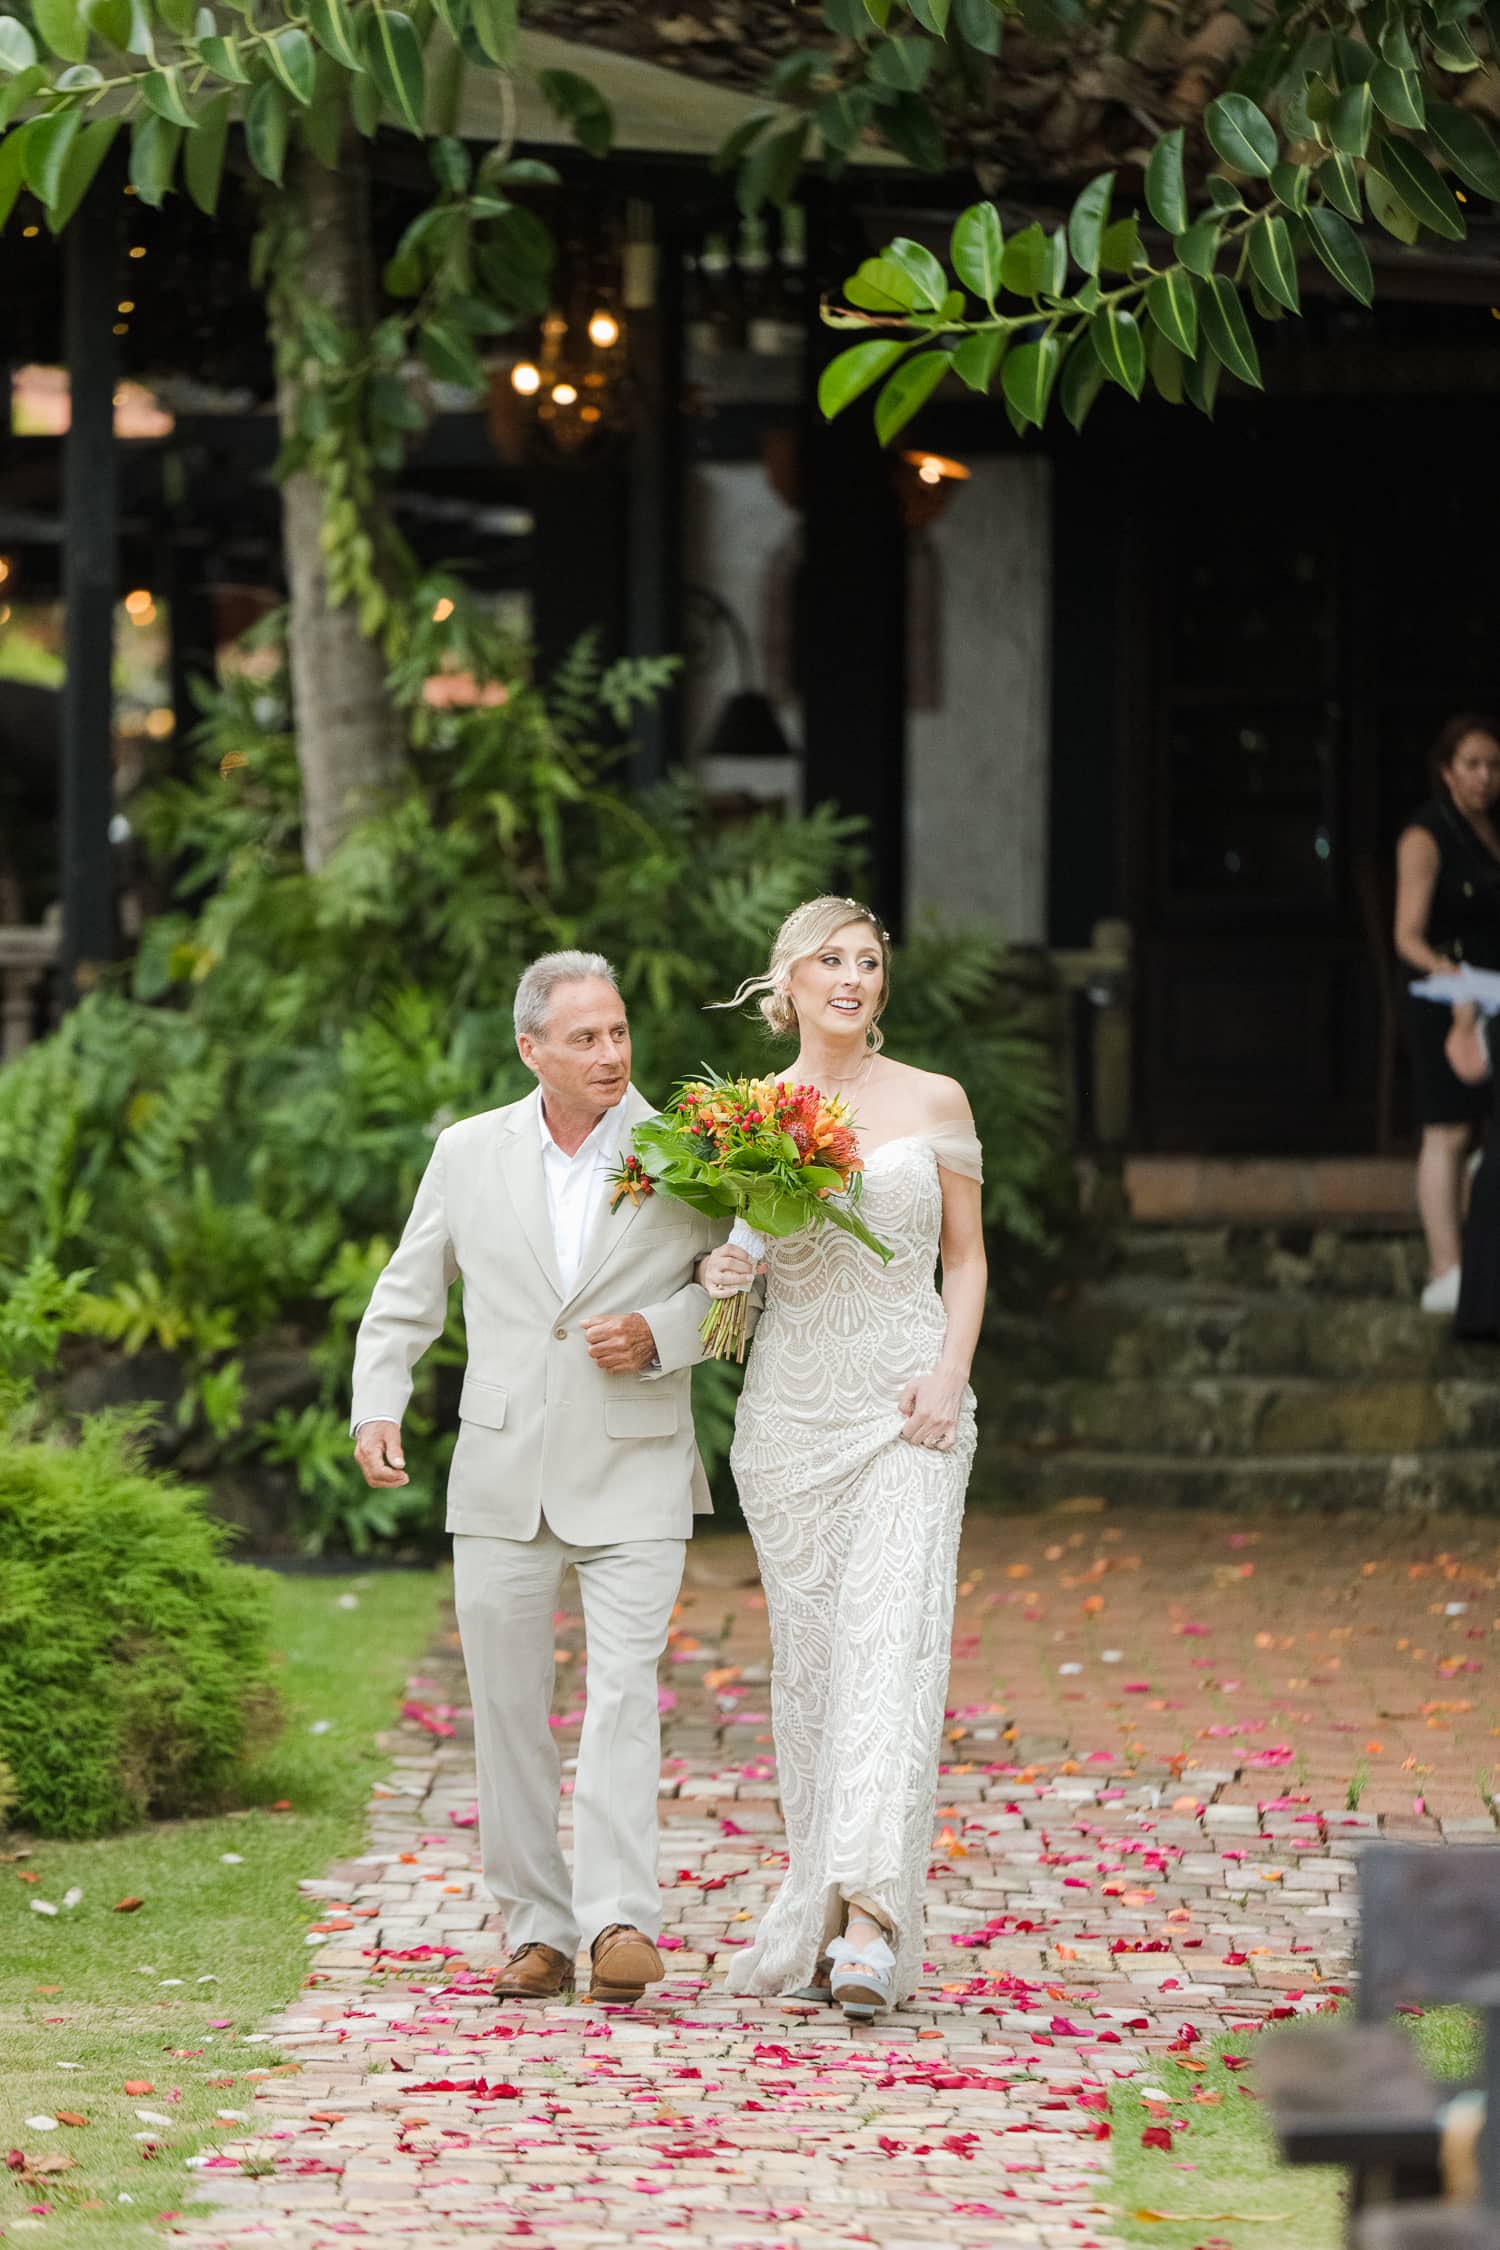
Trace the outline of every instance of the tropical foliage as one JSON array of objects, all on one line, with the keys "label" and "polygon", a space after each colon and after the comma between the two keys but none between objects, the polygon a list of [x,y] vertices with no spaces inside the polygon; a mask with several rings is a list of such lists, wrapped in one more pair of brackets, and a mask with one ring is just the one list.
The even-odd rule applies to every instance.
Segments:
[{"label": "tropical foliage", "polygon": [[[0,1073],[0,1280],[10,1278],[33,1367],[66,1335],[68,1358],[89,1347],[170,1371],[168,1444],[185,1449],[197,1474],[242,1451],[295,1483],[304,1539],[354,1543],[420,1532],[434,1523],[463,1350],[459,1312],[425,1363],[412,1414],[414,1483],[397,1494],[364,1492],[352,1468],[345,1418],[353,1332],[442,1124],[521,1094],[531,1083],[515,1053],[509,1006],[520,967],[540,950],[582,943],[616,960],[633,1017],[636,1082],[662,1093],[708,1043],[727,1068],[764,1069],[769,1057],[762,1023],[701,1012],[762,966],[774,927],[804,897],[857,880],[857,834],[831,810],[720,826],[684,784],[640,800],[610,778],[622,726],[663,681],[661,664],[602,665],[586,645],[545,685],[468,611],[462,660],[503,699],[433,709],[421,686],[449,657],[436,646],[441,581],[421,589],[397,692],[406,699],[415,781],[405,799],[360,827],[316,877],[301,865],[297,764],[282,679],[235,675],[206,700],[196,775],[166,788],[138,816],[154,847],[180,874],[181,903],[144,929],[128,985],[89,996],[50,1038]],[[897,963],[890,1040],[904,1057],[962,1062],[990,1151],[989,1211],[997,1227],[1036,1237],[1040,1185],[1050,1176],[1052,1099],[1045,1061],[1004,995],[995,943],[923,934]],[[702,1428],[711,1446],[724,1426],[725,1398],[709,1393]],[[296,1373],[273,1399],[261,1376],[268,1355]]]}]

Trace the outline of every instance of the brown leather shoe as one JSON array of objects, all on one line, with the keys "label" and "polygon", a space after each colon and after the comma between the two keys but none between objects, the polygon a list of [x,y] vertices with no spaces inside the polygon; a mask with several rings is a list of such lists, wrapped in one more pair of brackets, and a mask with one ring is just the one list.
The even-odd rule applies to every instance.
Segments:
[{"label": "brown leather shoe", "polygon": [[561,1952],[543,1943],[532,1941],[517,1948],[501,1967],[493,1989],[496,1999],[551,1999],[571,1995],[574,1987],[574,1962]]},{"label": "brown leather shoe", "polygon": [[642,1998],[646,1985],[661,1980],[665,1973],[658,1949],[639,1929],[629,1925],[609,1925],[595,1940],[591,1949],[592,1972],[588,2000],[595,2002],[634,2002]]}]

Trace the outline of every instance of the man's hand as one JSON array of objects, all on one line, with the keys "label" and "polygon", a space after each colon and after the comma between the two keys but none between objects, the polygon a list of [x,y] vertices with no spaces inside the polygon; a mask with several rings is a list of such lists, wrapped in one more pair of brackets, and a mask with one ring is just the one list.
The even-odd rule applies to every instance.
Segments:
[{"label": "man's hand", "polygon": [[377,1488],[405,1486],[410,1480],[405,1470],[399,1423],[388,1420],[372,1420],[364,1423],[359,1430],[355,1445],[355,1458],[369,1486]]},{"label": "man's hand", "polygon": [[595,1318],[581,1323],[591,1358],[600,1369],[609,1373],[641,1372],[656,1358],[656,1345],[650,1326],[641,1313],[623,1316]]}]

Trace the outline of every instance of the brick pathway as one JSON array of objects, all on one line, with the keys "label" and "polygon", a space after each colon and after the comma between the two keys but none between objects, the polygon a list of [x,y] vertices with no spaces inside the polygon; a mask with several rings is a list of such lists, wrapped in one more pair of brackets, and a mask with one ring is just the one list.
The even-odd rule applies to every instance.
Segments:
[{"label": "brick pathway", "polygon": [[[795,2003],[729,2001],[712,1974],[713,1957],[744,1937],[782,1866],[767,1713],[765,1618],[743,1539],[700,1542],[664,1676],[663,1874],[669,1885],[669,1982],[636,2010],[496,2008],[486,1988],[501,1941],[474,1871],[473,1785],[457,1653],[447,1645],[415,1682],[364,1858],[304,1887],[322,1904],[324,1941],[303,1994],[268,2030],[294,2067],[257,2091],[255,2133],[198,2162],[216,2213],[179,2229],[202,2250],[273,2241],[293,2246],[527,2238],[553,2245],[724,2246],[1108,2246],[1110,2087],[1148,2068],[1186,2102],[1195,2045],[1219,2031],[1322,2005],[1347,1970],[1355,1846],[1377,1824],[1400,1834],[1493,1834],[1486,1796],[1500,1743],[1491,1636],[1500,1626],[1497,1533],[1474,1526],[1294,1521],[1243,1528],[1204,1516],[1112,1519],[1081,1502],[1041,1517],[973,1520],[965,1544],[949,1735],[931,1877],[930,1979],[913,2009],[864,2030]],[[575,1732],[582,1693],[578,1620],[560,1620],[559,1729]]]}]

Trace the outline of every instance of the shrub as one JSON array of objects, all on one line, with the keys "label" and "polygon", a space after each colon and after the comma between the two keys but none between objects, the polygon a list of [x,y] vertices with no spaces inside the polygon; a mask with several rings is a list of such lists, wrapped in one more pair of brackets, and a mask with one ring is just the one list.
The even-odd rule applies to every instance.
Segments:
[{"label": "shrub", "polygon": [[269,1675],[267,1593],[258,1572],[223,1557],[229,1533],[205,1514],[197,1492],[142,1465],[139,1443],[119,1418],[102,1417],[85,1426],[77,1446],[12,1439],[0,1453],[0,1757],[12,1772],[17,1824],[69,1838],[92,1837],[148,1817],[206,1810],[223,1801],[246,1751],[271,1726],[276,1706]]}]

